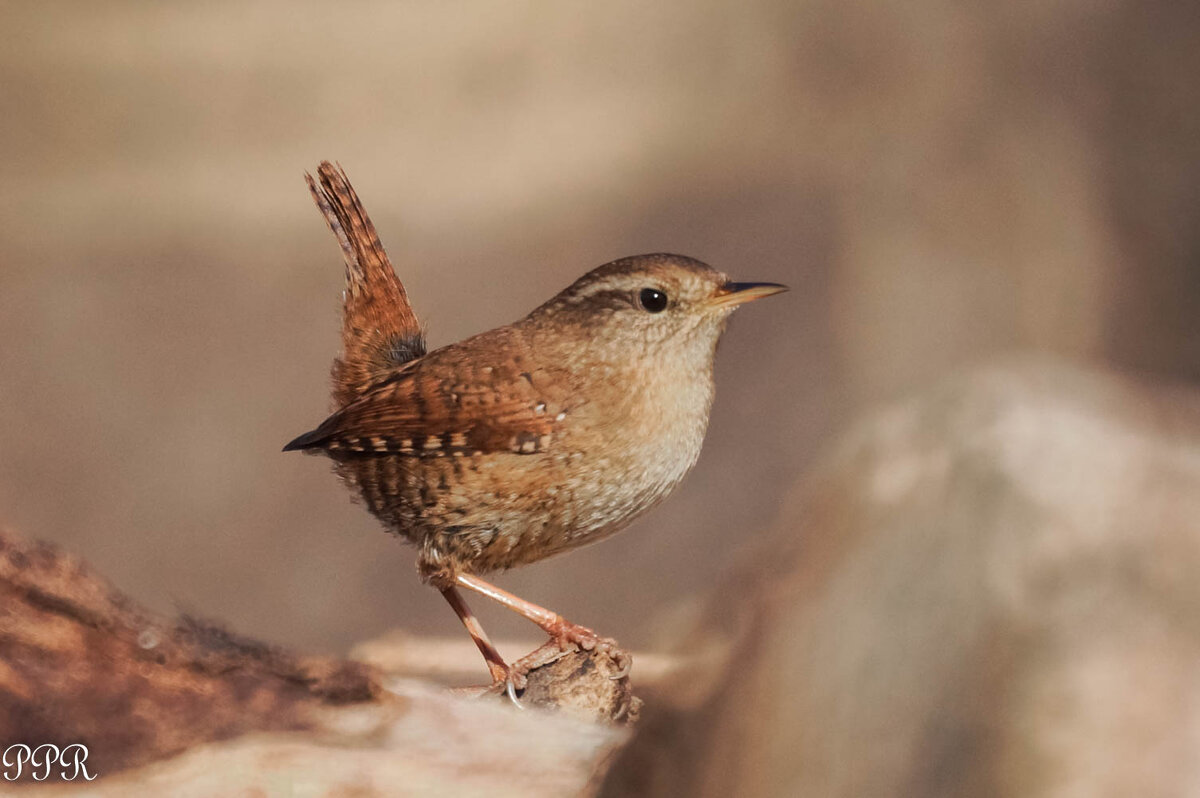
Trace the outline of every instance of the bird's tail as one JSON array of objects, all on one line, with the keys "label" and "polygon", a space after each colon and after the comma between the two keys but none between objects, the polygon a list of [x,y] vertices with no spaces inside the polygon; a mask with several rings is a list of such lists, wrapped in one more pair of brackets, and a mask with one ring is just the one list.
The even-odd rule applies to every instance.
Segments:
[{"label": "bird's tail", "polygon": [[310,173],[305,175],[312,196],[341,246],[346,268],[346,287],[343,312],[343,350],[333,367],[333,393],[335,409],[344,407],[400,365],[423,355],[426,350],[422,329],[371,220],[341,167],[326,161],[319,165],[316,180]]}]

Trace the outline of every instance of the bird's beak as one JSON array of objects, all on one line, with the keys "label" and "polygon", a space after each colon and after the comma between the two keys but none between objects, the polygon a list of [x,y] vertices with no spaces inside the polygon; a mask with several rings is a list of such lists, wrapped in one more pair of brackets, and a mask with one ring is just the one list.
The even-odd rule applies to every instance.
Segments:
[{"label": "bird's beak", "polygon": [[727,282],[707,304],[711,307],[717,308],[734,307],[762,298],[786,291],[788,287],[780,284],[763,282]]}]

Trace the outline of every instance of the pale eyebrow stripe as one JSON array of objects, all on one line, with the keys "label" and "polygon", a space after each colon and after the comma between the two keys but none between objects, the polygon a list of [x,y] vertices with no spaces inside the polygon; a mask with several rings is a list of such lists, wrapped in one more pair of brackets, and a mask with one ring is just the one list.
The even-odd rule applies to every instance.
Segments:
[{"label": "pale eyebrow stripe", "polygon": [[577,294],[573,297],[577,302],[586,300],[592,303],[599,303],[607,306],[620,307],[636,307],[633,295],[629,290],[607,287],[602,284],[598,288]]}]

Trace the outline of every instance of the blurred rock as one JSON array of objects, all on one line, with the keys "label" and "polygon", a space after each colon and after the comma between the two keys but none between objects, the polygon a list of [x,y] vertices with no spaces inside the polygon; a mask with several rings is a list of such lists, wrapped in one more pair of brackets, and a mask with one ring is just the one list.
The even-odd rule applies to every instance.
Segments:
[{"label": "blurred rock", "polygon": [[[170,624],[151,616],[70,555],[0,530],[0,752],[6,753],[1,769],[6,779],[33,784],[38,765],[18,767],[14,745],[84,746],[87,772],[97,779],[91,786],[98,795],[231,795],[310,791],[315,794],[549,796],[590,794],[639,710],[628,680],[610,655],[544,646],[522,661],[528,680],[520,712],[502,696],[475,700],[358,662],[299,656],[188,618]],[[393,660],[428,663],[432,658],[417,652]],[[421,640],[406,640],[404,649],[421,649]],[[55,767],[47,781],[62,785]],[[478,665],[477,652],[460,651]]]},{"label": "blurred rock", "polygon": [[376,673],[366,665],[323,658],[303,658],[234,634],[212,624],[185,617],[172,624],[151,616],[76,559],[48,545],[27,541],[0,528],[0,751],[15,743],[87,746],[93,767],[108,774],[168,756],[198,744],[260,730],[310,730],[319,726],[316,715],[323,708],[387,700]]},{"label": "blurred rock", "polygon": [[[502,706],[462,699],[411,681],[392,684],[397,701],[388,707],[363,707],[333,711],[324,718],[320,730],[305,734],[258,733],[193,748],[177,757],[91,782],[89,794],[99,796],[267,796],[286,795],[357,796],[478,796],[482,798],[591,796],[615,749],[628,738],[624,730],[531,711],[523,713]],[[78,784],[60,787],[62,795],[76,795]],[[52,788],[46,794],[61,794]]]},{"label": "blurred rock", "polygon": [[719,588],[696,644],[725,640],[733,647],[722,678],[700,700],[669,709],[652,695],[637,738],[613,772],[608,794],[783,796],[1171,796],[1200,794],[1200,579],[1200,396],[1057,363],[1022,361],[976,371],[888,409],[857,426],[796,495],[746,566]]}]

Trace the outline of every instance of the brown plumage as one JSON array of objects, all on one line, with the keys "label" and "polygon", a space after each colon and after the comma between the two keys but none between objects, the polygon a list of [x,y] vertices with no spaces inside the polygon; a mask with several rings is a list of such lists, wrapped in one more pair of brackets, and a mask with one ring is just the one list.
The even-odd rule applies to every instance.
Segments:
[{"label": "brown plumage", "polygon": [[313,197],[342,248],[345,265],[346,284],[343,320],[343,355],[333,362],[334,408],[345,407],[375,382],[389,374],[395,367],[426,354],[423,333],[403,286],[397,277],[373,225],[342,169],[324,161],[318,169],[320,186],[309,173],[305,177]]},{"label": "brown plumage", "polygon": [[335,414],[284,448],[324,452],[387,528],[417,545],[420,574],[445,594],[487,658],[494,677],[513,689],[521,680],[499,658],[456,591],[456,584],[482,592],[531,618],[564,644],[596,645],[595,634],[484,583],[476,575],[532,562],[612,535],[669,494],[697,460],[713,396],[712,368],[716,344],[735,306],[785,289],[773,284],[731,283],[722,273],[688,257],[660,254],[627,258],[596,268],[521,320],[426,354],[420,327],[370,221],[341,170],[323,162],[319,170],[320,185],[308,178],[313,195],[342,246],[347,268],[342,354],[334,368]]}]

